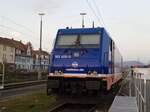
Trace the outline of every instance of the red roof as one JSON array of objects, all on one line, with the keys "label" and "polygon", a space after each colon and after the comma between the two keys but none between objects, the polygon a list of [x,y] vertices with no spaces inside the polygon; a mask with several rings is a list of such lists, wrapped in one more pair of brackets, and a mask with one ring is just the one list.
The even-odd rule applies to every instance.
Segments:
[{"label": "red roof", "polygon": [[[32,54],[34,55],[38,54],[36,55],[40,55],[40,50],[33,50]],[[49,53],[45,51],[42,50],[41,53],[43,55],[49,55]]]},{"label": "red roof", "polygon": [[6,45],[11,47],[15,47],[13,48],[19,49],[25,51],[27,49],[26,45],[21,42],[22,41],[16,41],[18,40],[11,39],[0,37],[0,44]]}]

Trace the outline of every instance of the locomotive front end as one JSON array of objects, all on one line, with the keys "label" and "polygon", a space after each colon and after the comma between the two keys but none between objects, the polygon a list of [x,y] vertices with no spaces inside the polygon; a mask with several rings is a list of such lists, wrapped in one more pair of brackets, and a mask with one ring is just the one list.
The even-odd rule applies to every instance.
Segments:
[{"label": "locomotive front end", "polygon": [[62,29],[58,30],[54,47],[51,54],[51,63],[49,67],[49,71],[47,85],[47,92],[48,94],[52,92],[61,93],[79,93],[91,91],[110,90],[113,83],[117,82],[120,77],[120,75],[113,75],[115,74],[115,65],[117,69],[118,71],[119,69],[120,64],[117,63],[121,61],[119,61],[115,64],[115,56],[119,57],[118,56],[113,54],[115,53],[113,41],[111,40],[105,31],[104,28],[82,28],[80,29]]},{"label": "locomotive front end", "polygon": [[90,90],[96,90],[100,89],[100,80],[102,79],[98,79],[97,76],[101,71],[100,66],[100,56],[101,51],[100,46],[101,40],[100,31],[96,30],[96,31],[91,29],[83,30],[82,31],[78,29],[72,30],[74,29],[67,29],[65,30],[59,30],[57,36],[55,44],[53,51],[51,55],[51,64],[49,68],[48,83],[48,88],[50,88],[50,90],[57,91],[59,90],[64,91],[68,91],[72,92]]}]

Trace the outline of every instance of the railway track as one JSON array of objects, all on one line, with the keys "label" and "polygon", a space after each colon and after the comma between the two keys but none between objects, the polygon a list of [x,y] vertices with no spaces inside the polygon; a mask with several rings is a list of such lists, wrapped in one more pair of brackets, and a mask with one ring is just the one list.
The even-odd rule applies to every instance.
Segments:
[{"label": "railway track", "polygon": [[[17,83],[13,83],[7,84],[5,85],[3,90],[13,89],[25,87],[30,86],[38,85],[46,83],[46,80],[40,80],[38,81],[30,81]],[[1,90],[0,89],[0,91],[1,91]]]},{"label": "railway track", "polygon": [[16,98],[15,97],[24,95],[29,94],[35,92],[42,91],[46,91],[46,87],[45,84],[39,84],[41,85],[28,86],[20,88],[17,88],[5,90],[0,90],[0,101],[3,100],[8,100],[12,98]]},{"label": "railway track", "polygon": [[0,92],[0,100],[3,100],[11,98],[16,96],[25,94],[41,90],[46,91],[46,80],[43,80],[39,81],[33,81],[18,83],[9,84],[5,85],[4,89],[1,89]]},{"label": "railway track", "polygon": [[121,81],[120,84],[117,85],[114,90],[110,90],[112,91],[106,94],[102,94],[95,96],[91,95],[93,96],[83,95],[85,96],[76,96],[78,95],[70,96],[60,96],[60,98],[62,102],[59,103],[52,108],[47,112],[108,112],[109,108],[110,108],[113,101],[115,97],[118,93],[118,90],[119,92],[121,85]]},{"label": "railway track", "polygon": [[67,97],[69,98],[64,97],[60,100],[64,102],[59,103],[49,110],[48,112],[108,112],[109,109],[116,95],[116,93],[111,93],[107,95],[97,96],[92,97],[88,96],[79,97],[75,96],[73,98],[71,97]]},{"label": "railway track", "polygon": [[94,112],[94,110],[95,110],[97,105],[95,104],[89,104],[75,103],[64,103],[62,104],[61,104],[57,106],[50,110],[48,111],[51,112]]}]

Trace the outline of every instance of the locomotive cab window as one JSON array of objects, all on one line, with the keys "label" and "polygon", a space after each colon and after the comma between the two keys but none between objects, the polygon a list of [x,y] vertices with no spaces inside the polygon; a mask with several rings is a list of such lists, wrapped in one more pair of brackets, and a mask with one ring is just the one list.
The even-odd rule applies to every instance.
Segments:
[{"label": "locomotive cab window", "polygon": [[85,47],[88,48],[86,47],[93,48],[98,48],[100,43],[100,35],[81,35],[80,38],[81,44],[85,46],[83,47]]},{"label": "locomotive cab window", "polygon": [[59,35],[56,43],[56,48],[75,48],[81,46],[85,48],[99,48],[100,40],[100,35],[96,34],[92,34],[90,35]]}]

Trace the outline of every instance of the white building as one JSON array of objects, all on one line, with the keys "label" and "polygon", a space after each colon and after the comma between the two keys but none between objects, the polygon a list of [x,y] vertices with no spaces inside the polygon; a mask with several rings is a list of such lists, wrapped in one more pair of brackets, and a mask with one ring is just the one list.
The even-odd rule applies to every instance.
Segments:
[{"label": "white building", "polygon": [[15,48],[12,44],[11,46],[11,43],[9,39],[0,37],[0,63],[3,63],[3,61],[6,63],[14,64],[15,60]]},{"label": "white building", "polygon": [[40,50],[34,50],[33,53],[33,66],[34,64],[33,69],[35,70],[39,70],[40,68],[40,54],[41,54],[41,69],[44,71],[48,70],[49,61],[50,57],[50,54],[45,51],[41,51],[41,53],[40,52]]},{"label": "white building", "polygon": [[9,65],[13,66],[13,68],[20,69],[29,70],[27,71],[32,70],[33,65],[32,50],[32,46],[30,42],[29,42],[26,44],[24,44],[20,41],[19,41],[12,39],[4,38],[0,37],[0,63],[1,63],[5,62],[8,66]]},{"label": "white building", "polygon": [[19,41],[12,39],[4,38],[0,37],[0,63],[3,63],[3,61],[8,64],[14,66],[12,67],[18,69],[16,70],[33,71],[33,70],[35,71],[39,70],[40,66],[40,55],[41,57],[41,69],[44,71],[48,70],[49,61],[49,57],[50,55],[46,51],[42,51],[41,54],[39,50],[34,50],[32,49],[32,45],[29,41],[27,44],[25,44],[20,41]]},{"label": "white building", "polygon": [[16,43],[17,47],[16,45],[15,60],[16,68],[22,70],[32,71],[33,67],[33,62],[32,51],[32,47],[31,43],[27,43],[26,45],[21,42],[18,43],[16,40]]}]

